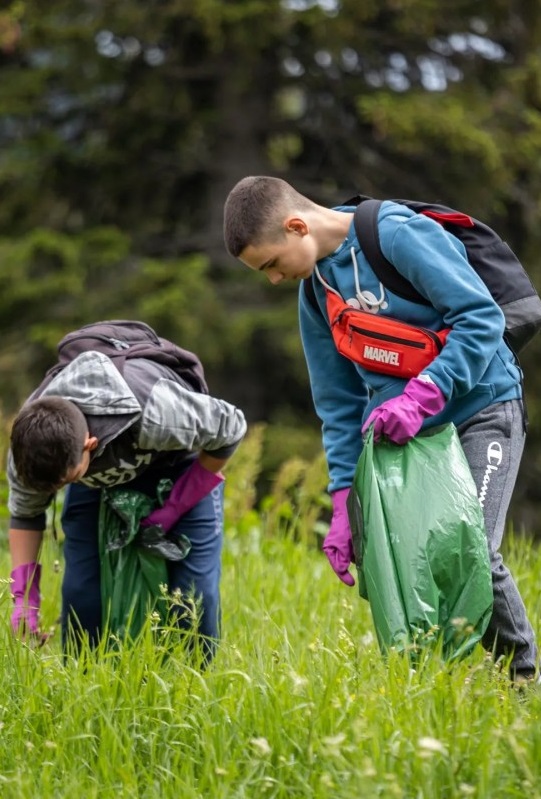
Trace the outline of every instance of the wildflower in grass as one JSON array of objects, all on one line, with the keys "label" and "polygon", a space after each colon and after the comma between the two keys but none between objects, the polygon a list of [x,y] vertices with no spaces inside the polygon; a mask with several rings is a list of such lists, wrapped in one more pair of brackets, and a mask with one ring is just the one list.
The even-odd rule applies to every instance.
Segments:
[{"label": "wildflower in grass", "polygon": [[360,639],[360,643],[363,648],[366,648],[372,645],[375,641],[374,635],[372,631],[368,631],[363,635],[362,635]]},{"label": "wildflower in grass", "polygon": [[172,592],[170,596],[173,603],[180,604],[182,600],[182,590],[178,587],[172,591]]},{"label": "wildflower in grass", "polygon": [[423,737],[418,740],[418,745],[421,751],[420,754],[423,757],[429,757],[433,754],[438,753],[444,755],[448,754],[446,746],[440,740],[430,737]]},{"label": "wildflower in grass", "polygon": [[329,736],[322,738],[322,749],[327,757],[338,757],[343,755],[343,750],[342,746],[346,740],[346,735],[343,733],[339,733],[333,736]]},{"label": "wildflower in grass", "polygon": [[272,748],[268,741],[265,737],[255,737],[250,739],[250,743],[256,754],[262,757],[265,757],[271,754]]},{"label": "wildflower in grass", "polygon": [[338,645],[341,652],[349,657],[355,654],[356,646],[354,641],[351,635],[344,625],[342,619],[338,633]]},{"label": "wildflower in grass", "polygon": [[293,694],[297,695],[303,693],[305,688],[308,683],[308,679],[305,677],[300,676],[300,675],[293,671],[290,671],[289,676],[291,680],[292,684],[292,690]]},{"label": "wildflower in grass", "polygon": [[377,771],[371,758],[365,757],[362,762],[362,773],[364,777],[372,778],[377,776]]},{"label": "wildflower in grass", "polygon": [[239,648],[235,645],[232,645],[230,649],[231,654],[235,660],[243,661],[244,657],[242,653]]}]

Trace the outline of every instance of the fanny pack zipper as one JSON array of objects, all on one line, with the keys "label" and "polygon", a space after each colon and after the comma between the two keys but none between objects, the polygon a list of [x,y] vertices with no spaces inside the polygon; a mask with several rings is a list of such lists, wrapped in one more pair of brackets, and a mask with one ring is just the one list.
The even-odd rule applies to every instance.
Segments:
[{"label": "fanny pack zipper", "polygon": [[[353,331],[358,332],[376,339],[395,343],[413,347],[425,349],[426,345],[421,342],[414,342],[398,337],[372,331],[368,329],[361,328],[352,324],[349,328]],[[429,329],[419,327],[416,329],[427,335],[434,343],[438,349],[440,352],[443,346],[441,341],[437,335]]]},{"label": "fanny pack zipper", "polygon": [[[350,330],[369,336],[371,338],[384,341],[416,348],[425,349],[426,345],[421,342],[414,342],[394,336],[375,332],[352,325],[350,325]],[[350,342],[353,336],[350,333]]]}]

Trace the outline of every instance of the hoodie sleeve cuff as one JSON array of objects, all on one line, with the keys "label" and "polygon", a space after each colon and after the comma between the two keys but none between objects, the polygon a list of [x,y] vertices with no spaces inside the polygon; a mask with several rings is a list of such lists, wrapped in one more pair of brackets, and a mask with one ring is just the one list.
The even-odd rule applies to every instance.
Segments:
[{"label": "hoodie sleeve cuff", "polygon": [[231,445],[225,446],[218,449],[211,450],[205,449],[202,451],[204,452],[212,457],[220,459],[228,459],[235,452],[239,445],[242,439],[238,439],[240,440]]},{"label": "hoodie sleeve cuff", "polygon": [[10,529],[14,529],[43,531],[46,527],[46,514],[43,513],[33,517],[26,517],[11,516],[10,521]]}]

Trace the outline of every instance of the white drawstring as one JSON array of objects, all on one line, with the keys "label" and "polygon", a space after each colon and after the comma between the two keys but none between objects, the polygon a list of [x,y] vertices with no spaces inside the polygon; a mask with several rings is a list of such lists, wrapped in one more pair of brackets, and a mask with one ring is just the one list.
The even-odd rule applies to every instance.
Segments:
[{"label": "white drawstring", "polygon": [[372,308],[381,307],[385,300],[385,295],[384,288],[381,282],[379,283],[380,289],[380,298],[372,304],[367,303],[362,294],[359,282],[358,271],[358,265],[356,257],[355,249],[352,245],[350,252],[354,267],[354,274],[356,293],[356,297],[364,311],[370,312]]},{"label": "white drawstring", "polygon": [[326,289],[334,293],[339,297],[342,299],[340,292],[328,284],[322,277],[316,264],[315,266],[315,273],[319,280]]},{"label": "white drawstring", "polygon": [[[354,271],[354,276],[356,295],[357,300],[364,311],[369,312],[374,308],[382,306],[385,302],[385,292],[383,284],[379,282],[380,290],[380,298],[371,304],[368,303],[362,294],[359,282],[358,269],[358,265],[355,252],[355,248],[351,246],[350,251],[353,263]],[[317,277],[324,287],[335,294],[342,299],[340,292],[328,284],[322,277],[317,265],[315,265],[315,272]]]}]

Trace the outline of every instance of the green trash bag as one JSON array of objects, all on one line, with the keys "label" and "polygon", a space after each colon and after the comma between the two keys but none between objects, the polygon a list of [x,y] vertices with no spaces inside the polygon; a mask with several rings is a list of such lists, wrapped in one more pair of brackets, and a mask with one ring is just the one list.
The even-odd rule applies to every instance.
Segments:
[{"label": "green trash bag", "polygon": [[159,503],[140,492],[121,488],[103,489],[99,517],[99,544],[101,575],[102,627],[122,639],[137,637],[150,613],[154,611],[158,612],[161,624],[165,621],[168,609],[167,591],[163,589],[168,583],[167,560],[181,561],[188,554],[191,545],[186,536],[167,536],[159,525],[140,528],[139,523],[159,504],[163,504],[162,497],[171,487],[171,480],[162,480],[158,487]]},{"label": "green trash bag", "polygon": [[443,657],[450,659],[462,657],[480,640],[491,617],[493,597],[490,565],[482,511],[478,500],[476,488],[455,427],[450,424],[418,435],[404,446],[398,446],[385,439],[375,444],[370,430],[356,470],[348,505],[361,596],[369,601],[380,648],[384,654],[390,647],[408,651],[414,656],[423,647],[442,640]]}]

